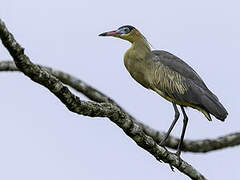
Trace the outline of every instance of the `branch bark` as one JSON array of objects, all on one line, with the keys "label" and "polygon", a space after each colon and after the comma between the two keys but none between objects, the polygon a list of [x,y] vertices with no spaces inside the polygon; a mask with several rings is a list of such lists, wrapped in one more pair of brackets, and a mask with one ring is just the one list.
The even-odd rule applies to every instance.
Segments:
[{"label": "branch bark", "polygon": [[[110,103],[116,106],[122,110],[127,115],[137,124],[142,127],[145,134],[153,138],[156,143],[160,143],[165,134],[165,133],[156,130],[136,120],[133,116],[128,113],[121,107],[112,99],[96,89],[92,87],[83,81],[67,73],[61,71],[55,70],[49,67],[38,65],[40,67],[46,70],[51,74],[57,78],[63,83],[71,87],[79,92],[83,94],[91,100],[101,103]],[[240,132],[228,134],[215,139],[194,140],[184,140],[183,145],[183,151],[187,152],[204,153],[212,151],[240,145]],[[0,61],[0,71],[19,71],[14,62],[10,61]],[[176,149],[179,142],[179,138],[177,138],[170,136],[166,142],[166,146],[171,148]]]}]

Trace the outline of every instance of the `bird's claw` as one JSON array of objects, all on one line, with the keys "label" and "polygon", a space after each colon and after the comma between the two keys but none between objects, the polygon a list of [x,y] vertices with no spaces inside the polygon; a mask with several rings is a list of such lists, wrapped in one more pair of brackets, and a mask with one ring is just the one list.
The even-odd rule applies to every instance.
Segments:
[{"label": "bird's claw", "polygon": [[169,163],[170,169],[174,172],[175,172],[174,169],[174,167],[170,164]]},{"label": "bird's claw", "polygon": [[178,150],[175,154],[176,155],[179,162],[179,168],[181,166],[182,160],[180,156],[181,152],[181,151]]},{"label": "bird's claw", "polygon": [[176,151],[178,152],[174,153],[180,158],[181,151],[179,150]]},{"label": "bird's claw", "polygon": [[168,151],[166,147],[165,148],[165,143],[160,142],[159,145],[160,146],[166,150],[167,151]]}]

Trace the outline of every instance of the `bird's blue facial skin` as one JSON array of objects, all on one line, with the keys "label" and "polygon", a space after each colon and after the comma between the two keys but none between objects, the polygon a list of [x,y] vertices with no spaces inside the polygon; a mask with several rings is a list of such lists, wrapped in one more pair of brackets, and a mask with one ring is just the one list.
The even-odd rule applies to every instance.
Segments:
[{"label": "bird's blue facial skin", "polygon": [[124,27],[117,30],[120,34],[127,34],[131,31],[130,30],[128,27]]}]

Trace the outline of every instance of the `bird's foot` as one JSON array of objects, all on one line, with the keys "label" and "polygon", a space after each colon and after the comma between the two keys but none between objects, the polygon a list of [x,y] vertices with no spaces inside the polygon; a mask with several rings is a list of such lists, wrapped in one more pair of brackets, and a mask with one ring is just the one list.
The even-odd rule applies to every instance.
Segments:
[{"label": "bird's foot", "polygon": [[174,153],[180,158],[181,151],[179,150],[176,151],[178,152]]},{"label": "bird's foot", "polygon": [[165,146],[165,142],[161,141],[159,144],[159,146],[163,147],[166,151],[168,151],[166,147]]},{"label": "bird's foot", "polygon": [[[160,146],[165,149],[165,151],[169,152],[168,151],[166,147],[165,148],[165,143],[166,142],[162,141],[159,143],[159,147]],[[169,165],[170,169],[174,172],[175,172],[174,169],[174,168],[170,163]]]},{"label": "bird's foot", "polygon": [[170,169],[174,172],[175,172],[174,169],[174,167],[170,164],[169,163]]},{"label": "bird's foot", "polygon": [[165,138],[161,140],[159,144],[159,146],[161,146],[165,148],[166,150],[165,146],[166,142],[166,138]]},{"label": "bird's foot", "polygon": [[182,160],[180,156],[181,154],[181,150],[176,150],[178,151],[174,154],[177,156],[179,162],[179,166],[181,166]]}]

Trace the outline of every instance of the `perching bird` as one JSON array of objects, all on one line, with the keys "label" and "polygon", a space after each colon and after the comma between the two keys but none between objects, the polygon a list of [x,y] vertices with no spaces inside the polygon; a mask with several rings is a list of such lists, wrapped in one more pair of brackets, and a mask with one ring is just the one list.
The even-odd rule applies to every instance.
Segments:
[{"label": "perching bird", "polygon": [[175,114],[175,118],[162,141],[159,144],[163,146],[177,121],[180,114],[177,107],[179,105],[183,114],[183,126],[180,141],[178,145],[176,154],[180,156],[182,144],[188,120],[188,118],[185,112],[184,108],[188,106],[198,110],[202,112],[208,120],[212,120],[210,114],[214,116],[219,120],[224,121],[228,114],[226,110],[215,95],[210,91],[197,73],[185,62],[171,53],[161,50],[156,50],[152,51],[150,46],[146,39],[137,29],[129,25],[120,27],[116,30],[102,33],[98,36],[112,36],[126,40],[132,43],[131,47],[126,52],[124,55],[124,64],[131,76],[139,83],[146,88],[154,91],[173,104]]}]

